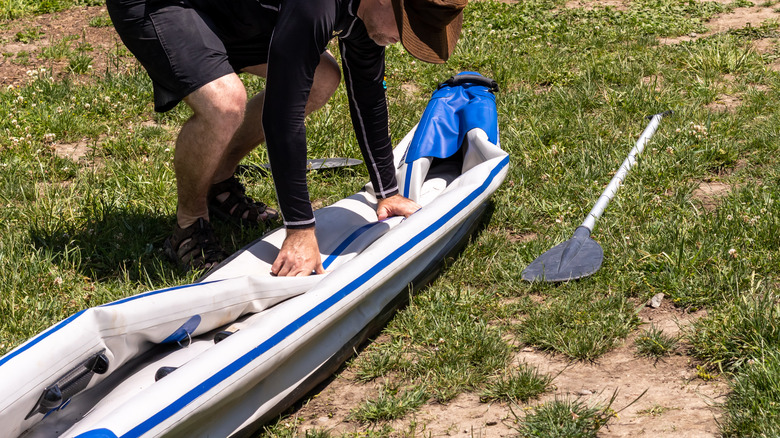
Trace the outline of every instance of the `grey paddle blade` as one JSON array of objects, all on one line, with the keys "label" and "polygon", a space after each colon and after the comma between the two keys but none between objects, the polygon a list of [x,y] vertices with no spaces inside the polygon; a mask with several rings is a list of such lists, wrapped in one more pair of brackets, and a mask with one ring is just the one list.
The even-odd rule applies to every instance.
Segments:
[{"label": "grey paddle blade", "polygon": [[307,169],[309,170],[328,169],[342,167],[348,167],[358,165],[362,163],[362,161],[357,159],[352,158],[334,157],[336,158],[313,159],[307,160]]},{"label": "grey paddle blade", "polygon": [[532,282],[536,281],[559,282],[573,280],[588,276],[599,270],[603,260],[603,251],[599,244],[590,237],[590,229],[581,226],[576,229],[572,238],[554,247],[541,255],[525,268],[522,274],[523,280]]},{"label": "grey paddle blade", "polygon": [[[324,170],[345,167],[349,167],[362,164],[362,160],[351,158],[336,157],[332,158],[310,159],[306,161],[307,170]],[[260,165],[244,164],[238,166],[237,172],[242,174],[247,172],[254,171],[258,172],[262,175],[266,175],[270,174],[270,164],[266,163]]]}]

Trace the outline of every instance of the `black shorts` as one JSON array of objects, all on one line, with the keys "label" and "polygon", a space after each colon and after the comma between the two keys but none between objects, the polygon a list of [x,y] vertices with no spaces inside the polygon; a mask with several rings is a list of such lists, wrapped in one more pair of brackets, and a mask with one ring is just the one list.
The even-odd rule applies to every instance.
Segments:
[{"label": "black shorts", "polygon": [[219,0],[107,0],[108,12],[119,35],[123,42],[145,68],[153,82],[155,111],[162,112],[172,109],[185,97],[211,81],[249,66],[266,64],[268,55],[268,48],[277,13],[274,9],[261,4],[256,0],[233,0],[226,2]]}]

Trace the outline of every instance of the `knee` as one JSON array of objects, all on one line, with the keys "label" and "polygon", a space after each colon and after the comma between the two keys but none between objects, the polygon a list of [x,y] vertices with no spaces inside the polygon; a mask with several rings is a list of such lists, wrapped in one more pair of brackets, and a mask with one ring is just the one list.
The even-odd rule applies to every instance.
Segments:
[{"label": "knee", "polygon": [[340,68],[334,58],[329,52],[325,52],[321,56],[320,62],[317,67],[314,78],[306,110],[307,114],[322,107],[336,91],[340,82],[341,76]]},{"label": "knee", "polygon": [[224,90],[217,98],[213,100],[210,110],[213,121],[216,124],[237,129],[243,120],[247,102],[247,95],[242,85],[239,89]]},{"label": "knee", "polygon": [[193,110],[194,116],[208,121],[209,125],[232,131],[238,128],[243,119],[247,101],[247,95],[242,83],[237,76],[230,75],[218,79],[207,84],[189,96],[185,99]]},{"label": "knee", "polygon": [[341,72],[338,63],[330,53],[331,52],[326,52],[321,55],[320,61],[315,74],[315,78],[317,81],[317,86],[325,93],[330,96],[336,91],[341,79]]}]

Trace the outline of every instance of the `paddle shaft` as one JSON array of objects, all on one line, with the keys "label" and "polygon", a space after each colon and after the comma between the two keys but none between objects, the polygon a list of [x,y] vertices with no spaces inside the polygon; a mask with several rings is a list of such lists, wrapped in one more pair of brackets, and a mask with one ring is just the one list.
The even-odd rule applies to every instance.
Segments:
[{"label": "paddle shaft", "polygon": [[645,146],[656,131],[662,118],[672,112],[667,111],[652,116],[648,125],[645,129],[625,160],[624,161],[583,222],[581,226],[586,228],[592,233],[596,222],[602,215],[611,200],[624,180],[628,172],[636,163],[636,157],[644,150]]}]

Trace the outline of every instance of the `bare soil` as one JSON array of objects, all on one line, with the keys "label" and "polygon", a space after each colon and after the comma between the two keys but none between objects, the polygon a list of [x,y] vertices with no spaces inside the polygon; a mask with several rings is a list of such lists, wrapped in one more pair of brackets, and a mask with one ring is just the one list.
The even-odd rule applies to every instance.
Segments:
[{"label": "bare soil", "polygon": [[[517,363],[528,363],[554,376],[555,391],[542,397],[542,402],[557,397],[577,397],[589,404],[606,404],[616,390],[617,395],[612,408],[619,412],[599,434],[605,437],[717,437],[718,403],[723,401],[728,387],[722,380],[703,380],[697,373],[696,365],[682,347],[676,355],[657,361],[635,355],[634,333],[622,345],[593,363],[573,362],[529,348],[522,349],[513,360]],[[93,27],[88,24],[94,17],[107,17],[105,7],[81,7],[58,13],[14,21],[0,27],[0,84],[4,87],[22,85],[31,79],[28,71],[45,67],[59,77],[70,75],[76,80],[90,80],[90,75],[75,75],[69,71],[67,59],[42,59],[43,50],[70,36],[77,36],[74,43],[90,44],[94,72],[101,73],[119,54],[123,64],[132,65],[112,27]],[[522,416],[525,408],[501,403],[482,404],[477,394],[462,394],[447,404],[427,404],[414,415],[391,424],[396,432],[430,436],[465,436],[498,437],[516,435],[516,416]],[[375,395],[380,383],[359,384],[348,369],[343,371],[294,414],[303,429],[328,429],[335,433],[364,431],[367,427],[347,420],[350,411],[362,401]],[[663,40],[661,44],[673,44],[750,24],[756,26],[769,19],[780,19],[774,7],[754,6],[735,10],[711,20],[707,33]],[[645,307],[639,314],[646,326],[653,324],[668,334],[676,333],[701,315],[685,313],[665,302],[659,309]],[[703,182],[694,194],[707,209],[716,208],[719,198],[731,188],[721,182]],[[625,8],[629,0],[572,0],[566,6],[588,8],[608,6],[618,9]],[[87,145],[62,145],[57,153],[77,159],[88,152]],[[38,28],[41,38],[27,43],[18,42],[16,34]],[[756,41],[755,50],[767,53],[777,51],[777,40]],[[722,106],[711,110],[727,110],[740,103],[737,97],[725,96],[719,101]],[[646,78],[662,88],[664,78]],[[528,236],[512,236],[516,240],[524,240]],[[409,88],[407,92],[416,94],[417,89]]]},{"label": "bare soil", "polygon": [[[0,28],[0,53],[4,54],[0,62],[0,80],[3,87],[23,85],[31,79],[30,71],[43,67],[50,70],[58,77],[70,75],[68,58],[52,59],[44,54],[44,49],[54,46],[67,38],[72,38],[70,45],[73,49],[80,43],[93,49],[83,52],[93,58],[92,72],[104,72],[112,56],[121,53],[125,55],[123,62],[133,64],[132,60],[128,58],[121,41],[112,27],[95,27],[88,25],[94,17],[108,17],[106,7],[100,7],[79,7],[56,13],[27,18],[10,22]],[[30,34],[36,31],[41,36],[26,43],[18,41],[17,33]],[[87,80],[90,75],[72,75],[75,80]]]},{"label": "bare soil", "polygon": [[[637,356],[634,340],[641,330],[628,338],[623,345],[603,356],[595,363],[569,361],[564,358],[528,348],[522,349],[514,358],[514,363],[534,365],[542,372],[555,376],[553,392],[530,404],[568,397],[578,399],[590,406],[606,406],[617,391],[612,407],[618,413],[598,435],[605,437],[708,437],[717,436],[718,403],[724,401],[728,385],[718,379],[705,381],[698,376],[695,362],[684,354],[685,346],[680,347],[680,353],[658,360]],[[412,416],[389,424],[395,430],[401,432],[414,431],[414,435],[436,436],[501,437],[517,435],[517,417],[522,417],[528,406],[511,406],[505,403],[481,403],[478,394],[462,394],[446,404],[428,404]],[[330,430],[333,434],[364,431],[366,426],[347,419],[351,410],[364,400],[375,397],[382,382],[365,384],[357,382],[347,368],[293,415],[303,429]],[[644,330],[653,325],[669,336],[677,334],[692,321],[702,316],[705,312],[687,313],[665,302],[658,309],[646,307],[639,313]]]}]

